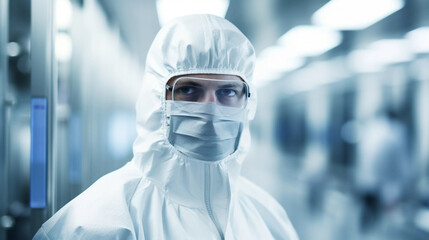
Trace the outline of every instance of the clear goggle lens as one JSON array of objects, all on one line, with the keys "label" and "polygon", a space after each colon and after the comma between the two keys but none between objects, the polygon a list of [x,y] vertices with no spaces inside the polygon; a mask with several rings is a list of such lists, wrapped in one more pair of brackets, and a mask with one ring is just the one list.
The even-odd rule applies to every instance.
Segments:
[{"label": "clear goggle lens", "polygon": [[171,99],[174,101],[197,102],[203,103],[208,102],[213,102],[220,106],[236,108],[237,109],[242,109],[246,106],[249,95],[249,90],[248,86],[244,81],[238,80],[221,80],[190,77],[180,77],[174,82],[173,86],[166,85],[167,90],[171,92]]}]

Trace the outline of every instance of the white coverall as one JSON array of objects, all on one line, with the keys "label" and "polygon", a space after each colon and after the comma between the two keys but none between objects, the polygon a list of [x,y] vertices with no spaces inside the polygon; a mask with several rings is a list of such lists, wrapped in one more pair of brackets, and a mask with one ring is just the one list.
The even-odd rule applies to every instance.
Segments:
[{"label": "white coverall", "polygon": [[180,18],[161,29],[154,40],[148,54],[142,90],[136,103],[138,136],[133,146],[134,158],[123,167],[102,177],[86,190],[62,208],[41,226],[33,239],[222,239],[287,239],[292,240],[299,239],[284,210],[272,197],[249,181],[240,176],[241,165],[250,147],[250,139],[248,118],[244,125],[237,151],[219,161],[204,161],[187,157],[170,144],[167,137],[166,96],[165,86],[168,80],[175,76],[194,73],[205,74],[230,74],[239,76],[249,84],[251,93],[246,109],[249,120],[253,117],[256,105],[256,95],[251,82],[253,73],[255,57],[254,49],[246,37],[233,25],[225,19],[210,15],[193,15]]}]

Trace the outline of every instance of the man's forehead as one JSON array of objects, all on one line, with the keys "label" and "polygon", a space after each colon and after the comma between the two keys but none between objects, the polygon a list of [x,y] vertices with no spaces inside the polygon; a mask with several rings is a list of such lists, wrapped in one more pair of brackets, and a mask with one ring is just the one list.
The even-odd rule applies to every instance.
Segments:
[{"label": "man's forehead", "polygon": [[217,87],[243,87],[244,82],[240,80],[234,79],[230,79],[226,80],[202,78],[190,77],[181,77],[176,80],[174,84],[177,86],[189,85],[200,86],[212,87],[216,86]]},{"label": "man's forehead", "polygon": [[185,74],[187,75],[182,75],[176,76],[171,78],[168,82],[169,85],[173,84],[177,79],[181,78],[185,79],[186,78],[192,79],[190,78],[196,78],[209,79],[221,81],[232,81],[230,80],[237,81],[243,81],[239,76],[227,74]]}]

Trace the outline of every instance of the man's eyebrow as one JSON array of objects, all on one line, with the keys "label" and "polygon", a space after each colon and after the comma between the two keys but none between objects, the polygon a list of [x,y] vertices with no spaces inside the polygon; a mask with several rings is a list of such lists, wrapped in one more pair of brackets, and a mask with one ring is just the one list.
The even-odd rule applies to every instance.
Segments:
[{"label": "man's eyebrow", "polygon": [[239,83],[225,83],[227,84],[222,84],[218,86],[224,88],[237,87],[242,87],[243,85]]},{"label": "man's eyebrow", "polygon": [[194,86],[200,87],[203,86],[199,83],[192,80],[186,80],[178,82],[177,86],[189,85]]}]

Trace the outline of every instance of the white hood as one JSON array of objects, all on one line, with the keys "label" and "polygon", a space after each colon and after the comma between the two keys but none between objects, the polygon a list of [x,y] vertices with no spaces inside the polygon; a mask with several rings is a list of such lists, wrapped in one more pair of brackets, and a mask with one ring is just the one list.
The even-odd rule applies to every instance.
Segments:
[{"label": "white hood", "polygon": [[250,138],[248,121],[245,122],[239,145],[235,153],[221,160],[214,162],[207,162],[187,157],[175,149],[168,141],[167,133],[165,87],[168,80],[175,76],[187,74],[229,74],[239,76],[249,84],[251,94],[247,108],[249,119],[253,117],[256,105],[256,93],[251,81],[253,73],[255,57],[255,52],[250,42],[234,25],[222,18],[211,15],[190,15],[182,18],[162,28],[154,40],[148,53],[142,89],[136,105],[137,117],[137,128],[138,136],[133,147],[135,164],[166,193],[166,197],[171,198],[184,205],[204,208],[206,189],[210,185],[210,200],[214,206],[213,212],[223,229],[226,225],[228,211],[216,211],[217,206],[221,209],[229,209],[230,200],[235,188],[235,183],[240,173],[240,166],[250,147]]},{"label": "white hood", "polygon": [[[148,53],[142,89],[136,104],[138,136],[134,144],[134,154],[145,153],[154,149],[150,146],[156,145],[158,151],[161,143],[164,151],[171,148],[166,141],[166,116],[165,85],[169,79],[175,76],[187,74],[226,74],[237,75],[248,83],[251,94],[246,111],[249,111],[249,119],[253,118],[256,109],[256,93],[252,83],[255,58],[254,49],[249,41],[234,25],[222,18],[211,15],[190,15],[182,18],[162,28],[154,40]],[[250,137],[246,133],[241,145],[239,157],[243,157],[250,142]]]}]

